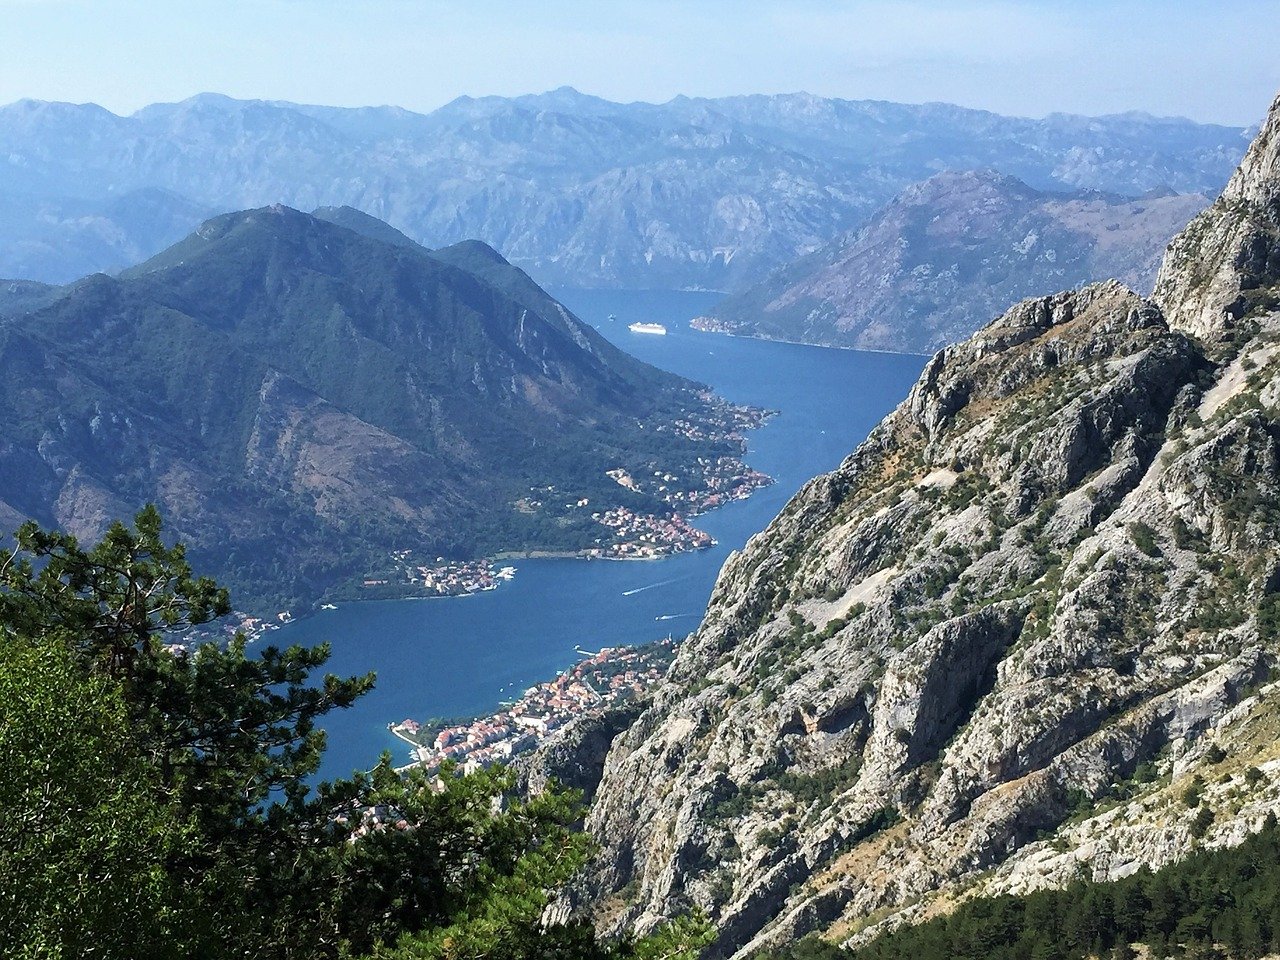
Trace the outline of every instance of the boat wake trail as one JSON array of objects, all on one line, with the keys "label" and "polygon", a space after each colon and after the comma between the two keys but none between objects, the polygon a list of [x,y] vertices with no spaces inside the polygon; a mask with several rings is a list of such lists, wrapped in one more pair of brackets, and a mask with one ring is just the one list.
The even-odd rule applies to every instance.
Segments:
[{"label": "boat wake trail", "polygon": [[623,596],[630,596],[642,592],[674,583],[683,578],[675,578],[628,590],[622,593]]},{"label": "boat wake trail", "polygon": [[654,621],[665,621],[683,618],[694,617],[699,615],[692,613],[685,613],[687,614],[664,615],[656,616]]}]

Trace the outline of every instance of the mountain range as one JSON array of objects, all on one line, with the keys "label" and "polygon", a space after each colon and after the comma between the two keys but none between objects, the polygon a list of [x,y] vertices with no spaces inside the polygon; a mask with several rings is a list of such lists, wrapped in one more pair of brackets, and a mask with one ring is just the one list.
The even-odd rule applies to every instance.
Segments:
[{"label": "mountain range", "polygon": [[[992,945],[1007,931],[980,925],[992,898],[1113,880],[1180,861],[1188,852],[1228,848],[1273,823],[1280,796],[1280,182],[1280,98],[1221,196],[1171,242],[1149,298],[1113,280],[1022,301],[965,341],[935,353],[906,400],[832,473],[814,479],[722,569],[705,617],[647,703],[572,731],[531,759],[532,783],[554,774],[595,795],[587,823],[601,853],[561,909],[587,911],[603,930],[643,929],[697,907],[719,930],[708,956],[744,958],[814,935],[856,948],[899,926],[946,915],[962,903]],[[1176,942],[1211,937],[1165,914],[1163,936]],[[1090,956],[1088,937],[1062,955]]]},{"label": "mountain range", "polygon": [[1134,290],[1150,293],[1167,242],[1210,202],[1203,194],[1154,193],[1136,200],[1095,191],[1051,192],[1035,190],[1018,179],[986,170],[941,173],[909,188],[876,213],[861,228],[776,271],[756,285],[717,304],[710,316],[694,322],[700,329],[832,346],[925,354],[964,339],[1019,300],[1102,279],[1117,278]]},{"label": "mountain range", "polygon": [[94,105],[22,101],[0,108],[0,276],[62,283],[91,272],[119,270],[172,244],[212,214],[281,202],[301,209],[348,205],[378,217],[430,248],[478,237],[542,282],[578,286],[732,289],[743,287],[855,227],[908,185],[945,170],[996,169],[1038,189],[1099,190],[1134,196],[1153,190],[1216,193],[1248,144],[1246,130],[1136,114],[1014,118],[942,104],[915,105],[831,99],[802,94],[617,104],[565,88],[538,96],[461,98],[427,115],[390,107],[346,109],[204,95],[119,116]]},{"label": "mountain range", "polygon": [[389,551],[411,549],[421,556],[467,557],[498,549],[582,549],[603,533],[590,512],[614,505],[667,516],[670,507],[644,489],[625,489],[606,472],[620,469],[651,477],[656,466],[688,478],[689,490],[703,482],[698,458],[737,457],[742,445],[722,427],[721,409],[704,388],[641,363],[613,347],[488,246],[470,241],[429,253],[385,224],[352,209],[322,209],[314,216],[280,205],[218,216],[169,249],[113,278],[99,273],[63,287],[12,282],[0,291],[0,442],[0,525],[11,530],[27,516],[89,538],[147,502],[157,503],[196,561],[226,581],[249,608],[285,609],[386,564]]}]

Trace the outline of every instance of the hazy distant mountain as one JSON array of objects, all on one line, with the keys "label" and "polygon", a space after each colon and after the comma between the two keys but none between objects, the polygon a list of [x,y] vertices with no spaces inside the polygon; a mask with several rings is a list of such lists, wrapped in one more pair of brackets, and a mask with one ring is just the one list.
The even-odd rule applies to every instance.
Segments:
[{"label": "hazy distant mountain", "polygon": [[[430,254],[418,246],[385,241],[391,230],[354,211],[324,211],[354,230],[280,206],[220,216],[162,254],[113,278],[98,274],[58,290],[31,283],[0,283],[0,400],[0,526],[29,516],[88,537],[149,501],[157,502],[204,568],[235,586],[242,601],[311,598],[336,581],[366,572],[393,548],[415,548],[427,556],[527,546],[570,549],[589,545],[596,524],[551,510],[584,496],[603,506],[624,495],[632,508],[666,512],[647,495],[625,491],[605,473],[620,467],[647,476],[657,464],[677,470],[698,458],[737,454],[733,441],[684,439],[672,426],[676,416],[698,418],[710,408],[701,387],[646,365],[616,349],[489,248],[474,242]],[[545,511],[514,506],[533,487],[554,492]]]},{"label": "hazy distant mountain", "polygon": [[943,173],[910,188],[874,215],[864,227],[773,273],[759,284],[719,304],[704,328],[745,335],[829,345],[926,353],[964,339],[1017,301],[1103,278],[1118,278],[1133,289],[1150,293],[1165,245],[1210,200],[1202,194],[1164,194],[1135,200],[1094,192],[1052,193],[1035,190],[1016,178],[988,172]]},{"label": "hazy distant mountain", "polygon": [[1087,188],[1137,195],[1157,187],[1189,192],[1217,191],[1247,146],[1245,130],[1135,114],[1090,118],[1056,115],[1033,121],[950,106],[831,100],[800,94],[617,104],[564,88],[534,97],[460,99],[426,115],[389,107],[343,109],[201,95],[176,104],[156,104],[124,118],[92,105],[22,101],[0,109],[0,275],[62,282],[92,269],[111,270],[162,248],[210,212],[282,202],[301,208],[348,205],[385,220],[414,240],[435,248],[472,237],[484,240],[543,282],[599,286],[738,288],[850,229],[906,186],[943,170],[991,167],[1041,188]]},{"label": "hazy distant mountain", "polygon": [[166,190],[144,187],[122,194],[83,198],[60,195],[25,195],[6,186],[0,188],[0,276],[31,278],[49,281],[62,281],[94,272],[113,272],[139,262],[189,233],[193,226],[220,210],[217,204],[205,206]]}]

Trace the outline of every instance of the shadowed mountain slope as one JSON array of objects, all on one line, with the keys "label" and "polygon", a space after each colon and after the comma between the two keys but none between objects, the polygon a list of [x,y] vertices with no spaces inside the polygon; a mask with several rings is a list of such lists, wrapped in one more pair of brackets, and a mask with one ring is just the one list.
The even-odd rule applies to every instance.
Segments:
[{"label": "shadowed mountain slope", "polygon": [[701,326],[717,331],[834,346],[924,353],[963,339],[1020,299],[1114,277],[1139,291],[1150,291],[1165,245],[1209,200],[1203,195],[1158,194],[1135,200],[1093,192],[1052,193],[1035,190],[1017,179],[987,171],[939,174],[907,190],[856,231],[773,273],[760,284],[722,302]]},{"label": "shadowed mountain slope", "polygon": [[366,235],[282,206],[218,216],[166,251],[114,278],[95,274],[58,291],[26,290],[25,310],[0,328],[0,497],[8,516],[27,515],[85,535],[155,499],[202,566],[231,581],[248,601],[277,593],[284,599],[310,598],[334,583],[374,568],[393,547],[463,556],[503,547],[577,548],[589,545],[590,522],[557,519],[513,507],[532,487],[558,489],[566,499],[628,497],[636,508],[664,511],[652,498],[623,491],[605,471],[687,464],[700,455],[736,454],[741,447],[727,440],[687,441],[671,427],[676,416],[700,418],[712,408],[700,387],[636,361],[604,340],[490,249],[471,243],[434,255],[362,220]]}]

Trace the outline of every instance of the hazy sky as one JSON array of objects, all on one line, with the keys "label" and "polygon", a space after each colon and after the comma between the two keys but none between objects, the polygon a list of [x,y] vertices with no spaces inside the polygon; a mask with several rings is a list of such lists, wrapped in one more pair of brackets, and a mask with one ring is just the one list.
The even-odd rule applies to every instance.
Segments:
[{"label": "hazy sky", "polygon": [[771,2],[760,0],[594,0],[449,0],[0,0],[0,104],[25,97],[99,103],[118,112],[202,92],[340,105],[396,104],[425,112],[461,94],[528,94],[567,84],[612,99],[661,101],[679,93],[702,95],[805,90],[822,95],[907,101],[941,100],[1027,116],[1059,111],[1102,113],[1132,109],[1240,124],[1257,122],[1280,86],[1280,0],[1055,0],[846,0]]}]

